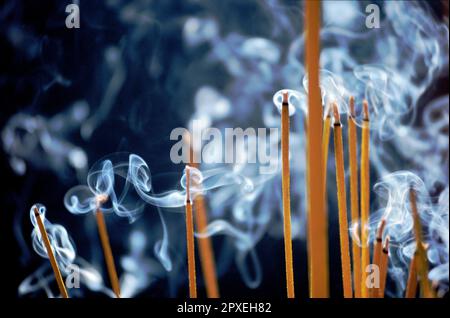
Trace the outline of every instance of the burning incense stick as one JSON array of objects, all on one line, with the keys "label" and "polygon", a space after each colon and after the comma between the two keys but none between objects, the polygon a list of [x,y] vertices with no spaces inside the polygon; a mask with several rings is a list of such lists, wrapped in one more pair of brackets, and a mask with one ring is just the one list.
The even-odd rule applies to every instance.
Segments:
[{"label": "burning incense stick", "polygon": [[38,226],[41,235],[44,243],[51,266],[53,270],[56,281],[60,292],[63,298],[69,298],[60,270],[53,252],[48,235],[43,222],[40,214],[37,207],[34,208],[34,213]]},{"label": "burning incense stick", "polygon": [[99,196],[97,204],[97,208],[95,213],[98,230],[103,250],[112,289],[117,298],[120,298],[120,288],[119,281],[116,269],[112,252],[108,233],[103,213],[100,209],[100,205],[107,200],[107,196]]},{"label": "burning incense stick", "polygon": [[384,246],[380,257],[380,275],[379,273],[380,281],[380,287],[378,292],[375,296],[379,298],[384,298],[385,290],[387,275],[388,268],[389,254],[389,245],[390,239],[388,235],[385,240]]},{"label": "burning incense stick", "polygon": [[417,205],[416,199],[416,195],[415,191],[411,187],[410,192],[410,198],[411,208],[414,226],[414,231],[416,242],[416,267],[420,282],[420,290],[422,297],[429,298],[434,298],[434,292],[432,289],[430,282],[428,278],[428,263],[425,248],[423,243],[422,230]]},{"label": "burning incense stick", "polygon": [[344,154],[342,136],[342,127],[341,127],[339,111],[337,106],[334,102],[333,106],[334,116],[334,134],[335,156],[336,175],[337,195],[338,199],[339,219],[340,246],[341,254],[341,262],[343,283],[344,295],[345,298],[352,298],[352,291],[351,270],[348,231],[347,211],[345,179]]},{"label": "burning incense stick", "polygon": [[323,203],[323,178],[322,174],[323,164],[322,165],[323,158],[321,146],[323,120],[319,82],[320,35],[321,1],[309,0],[305,3],[306,58],[305,62],[308,76],[308,134],[307,138],[308,158],[307,162],[308,176],[308,232],[307,236],[308,242],[308,254],[310,293],[310,297],[328,297],[329,293],[328,278],[329,280],[328,267],[328,233],[326,213]]},{"label": "burning incense stick", "polygon": [[[358,198],[358,184],[357,151],[357,133],[355,121],[354,97],[350,97],[349,103],[350,109],[348,119],[348,132],[349,154],[350,178],[351,215],[351,223],[355,224],[356,228],[354,228],[354,234],[359,238],[361,237],[360,228],[356,225],[360,218],[359,213]],[[352,239],[353,272],[353,280],[355,296],[357,298],[361,298],[361,251],[358,243]]]},{"label": "burning incense stick", "polygon": [[405,294],[405,298],[414,298],[416,297],[417,289],[417,271],[416,269],[417,255],[415,252],[410,262],[409,269],[409,271],[407,283]]},{"label": "burning incense stick", "polygon": [[[207,296],[209,298],[220,298],[219,288],[216,271],[216,267],[213,248],[211,240],[209,236],[205,237],[198,237],[197,241],[199,249],[199,253],[203,275],[205,283]],[[207,226],[208,222],[207,212],[205,199],[203,195],[199,194],[194,198],[194,207],[195,215],[194,219],[197,230],[200,233],[204,232]],[[193,144],[191,143],[191,139],[188,133],[184,138],[186,143],[190,146],[190,165],[195,168],[199,168],[198,164],[193,162],[194,154]],[[195,186],[200,188],[201,184],[195,184]]]},{"label": "burning incense stick", "polygon": [[[207,297],[210,298],[220,298],[219,289],[216,271],[216,267],[211,239],[208,237],[203,238],[198,238],[197,241],[199,249],[200,258],[203,274],[203,275],[205,281]],[[198,233],[203,233],[207,226],[207,220],[206,203],[204,198],[202,195],[198,195],[194,200],[195,216],[196,226]]]},{"label": "burning incense stick", "polygon": [[[383,246],[382,247],[383,232],[386,224],[386,220],[382,219],[379,224],[377,230],[375,243],[373,249],[373,261],[372,263],[380,268],[381,264],[381,257]],[[369,298],[373,298],[377,296],[379,291],[375,288],[371,288],[369,292]]]},{"label": "burning incense stick", "polygon": [[291,224],[290,197],[290,178],[289,155],[289,111],[288,94],[286,91],[283,95],[281,120],[282,140],[282,191],[283,209],[284,231],[285,262],[287,298],[294,298],[295,295],[294,290],[293,263],[292,256]]},{"label": "burning incense stick", "polygon": [[370,129],[368,105],[367,101],[363,101],[363,116],[361,156],[361,172],[360,170],[361,178],[361,243],[362,247],[361,268],[362,277],[361,282],[361,295],[364,299],[368,297],[368,289],[366,284],[367,274],[366,270],[370,262],[370,256],[368,242],[368,225],[369,215],[370,193],[370,168],[369,155]]},{"label": "burning incense stick", "polygon": [[328,158],[329,142],[331,118],[331,109],[330,104],[327,104],[327,106],[325,110],[325,117],[323,127],[322,138],[323,170],[323,193],[324,207],[327,212],[327,168]]},{"label": "burning incense stick", "polygon": [[192,204],[190,196],[190,167],[186,165],[186,210],[185,208],[186,216],[186,230],[187,252],[188,267],[189,287],[189,292],[190,298],[197,298],[196,274],[195,259],[194,231],[193,219],[192,208]]}]

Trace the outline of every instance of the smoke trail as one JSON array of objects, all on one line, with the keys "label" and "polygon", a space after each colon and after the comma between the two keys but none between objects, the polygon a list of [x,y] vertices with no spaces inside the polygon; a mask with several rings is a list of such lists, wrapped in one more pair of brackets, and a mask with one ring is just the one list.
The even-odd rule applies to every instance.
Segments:
[{"label": "smoke trail", "polygon": [[[112,291],[104,286],[103,279],[97,270],[81,257],[77,257],[75,247],[72,239],[65,228],[58,224],[52,224],[46,217],[46,209],[44,205],[40,204],[34,204],[30,210],[30,219],[34,227],[32,233],[32,242],[33,248],[38,255],[44,258],[48,258],[47,250],[44,244],[42,236],[38,227],[36,217],[34,212],[37,208],[44,224],[50,243],[51,247],[59,268],[63,276],[71,275],[75,270],[79,277],[79,281],[91,291],[104,293],[110,297],[114,297]],[[53,298],[54,296],[50,289],[50,285],[55,278],[48,263],[39,268],[32,274],[23,280],[18,289],[20,295],[24,295],[37,292],[43,289],[49,297]],[[78,289],[72,290],[72,294],[80,294]]]},{"label": "smoke trail", "polygon": [[429,279],[438,283],[443,292],[448,291],[448,212],[448,201],[443,201],[448,198],[448,187],[441,194],[438,202],[434,203],[428,192],[425,183],[416,175],[408,171],[398,171],[385,176],[375,184],[374,189],[378,196],[381,208],[371,216],[370,224],[371,232],[371,239],[374,240],[376,228],[382,218],[386,220],[384,236],[390,235],[392,244],[389,270],[397,289],[390,291],[395,295],[402,296],[405,288],[409,264],[415,251],[415,238],[413,229],[414,223],[412,215],[409,191],[414,188],[417,198],[417,206],[424,233],[424,241],[427,246],[427,252],[428,260],[432,268],[429,274]]}]

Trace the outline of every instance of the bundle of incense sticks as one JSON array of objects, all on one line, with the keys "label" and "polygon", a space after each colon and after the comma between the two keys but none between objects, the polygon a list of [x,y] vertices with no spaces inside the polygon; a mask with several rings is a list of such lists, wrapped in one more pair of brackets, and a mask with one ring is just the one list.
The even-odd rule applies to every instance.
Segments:
[{"label": "bundle of incense sticks", "polygon": [[[358,168],[358,130],[355,121],[355,99],[350,97],[347,121],[348,125],[348,148],[351,214],[352,229],[356,237],[361,237],[360,242],[349,239],[344,147],[339,106],[335,102],[327,104],[323,115],[319,73],[321,1],[307,0],[305,4],[305,21],[306,47],[305,62],[308,80],[308,115],[305,124],[307,164],[307,238],[309,287],[310,297],[329,297],[328,223],[327,210],[327,172],[330,132],[333,126],[335,171],[338,206],[339,235],[343,294],[345,298],[358,297],[383,298],[385,293],[389,261],[390,236],[385,233],[387,220],[383,218],[378,225],[372,255],[372,263],[379,271],[379,284],[368,288],[368,272],[370,261],[369,221],[370,213],[370,133],[369,106],[366,100],[362,101],[363,119],[361,131],[361,150],[359,172]],[[286,91],[282,95],[281,117],[282,179],[282,196],[286,289],[288,298],[295,298],[291,222],[289,146],[290,121],[289,116],[289,95]],[[187,262],[190,298],[197,298],[194,228],[194,219],[199,233],[204,232],[208,224],[205,200],[200,194],[192,201],[191,195],[194,187],[198,189],[202,186],[191,178],[191,168],[199,168],[194,159],[194,152],[189,135],[183,137],[190,146],[190,158],[185,170],[186,182],[186,196],[185,209]],[[433,298],[435,294],[428,278],[428,265],[417,204],[415,190],[410,189],[410,199],[416,245],[416,250],[410,262],[405,297],[412,298],[416,296],[418,286],[422,297]],[[101,206],[109,197],[98,196],[95,212],[97,224],[111,285],[116,296],[120,298],[120,288],[105,221]],[[208,297],[219,298],[219,291],[212,244],[209,238],[202,237],[198,242],[203,273]],[[44,225],[36,207],[35,216],[62,297],[69,298]],[[194,204],[196,215],[192,214]],[[358,185],[358,172],[361,181]]]}]

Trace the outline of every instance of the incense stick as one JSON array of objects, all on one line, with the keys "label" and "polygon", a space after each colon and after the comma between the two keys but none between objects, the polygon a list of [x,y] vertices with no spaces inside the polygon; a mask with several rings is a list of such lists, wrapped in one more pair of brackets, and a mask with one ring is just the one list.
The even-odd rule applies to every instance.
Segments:
[{"label": "incense stick", "polygon": [[345,179],[344,156],[342,136],[342,127],[341,127],[339,111],[337,106],[334,102],[333,106],[334,116],[334,136],[335,156],[336,178],[337,192],[339,216],[340,252],[341,250],[341,261],[343,284],[344,298],[352,298],[352,291],[351,270],[348,231],[346,194]]},{"label": "incense stick", "polygon": [[323,204],[323,179],[322,175],[323,163],[323,156],[321,147],[323,118],[319,82],[320,34],[321,2],[309,0],[305,2],[305,23],[306,39],[305,46],[306,48],[305,61],[308,79],[308,153],[307,165],[308,173],[308,232],[307,236],[308,242],[308,254],[310,293],[310,297],[328,297],[329,293],[328,278],[329,280],[328,267],[328,233],[326,213]]},{"label": "incense stick", "polygon": [[196,274],[195,255],[194,232],[193,220],[192,209],[192,204],[190,196],[190,170],[189,166],[186,166],[186,204],[185,208],[186,216],[186,230],[187,252],[188,269],[189,287],[189,292],[190,298],[197,298]]},{"label": "incense stick", "polygon": [[331,108],[329,104],[328,104],[325,110],[325,117],[323,127],[322,138],[323,170],[323,184],[324,206],[327,211],[327,168],[328,158],[330,129],[331,123],[331,114],[330,116]]},{"label": "incense stick", "polygon": [[[372,263],[377,266],[380,270],[381,262],[381,257],[383,246],[382,242],[383,236],[383,232],[386,224],[386,220],[382,219],[379,224],[377,230],[375,243],[373,249],[373,261]],[[379,292],[376,288],[371,288],[369,292],[370,299],[371,298],[373,298],[377,296]]]},{"label": "incense stick", "polygon": [[[208,298],[220,298],[219,288],[216,271],[216,267],[213,248],[211,240],[209,236],[204,237],[198,237],[197,240],[201,265],[206,288],[206,293]],[[198,194],[194,200],[194,207],[195,215],[194,219],[197,230],[200,233],[204,233],[208,223],[206,204],[204,196],[202,194]],[[184,136],[184,137],[190,148],[190,165],[195,168],[199,168],[198,164],[193,162],[194,155],[193,152],[193,146],[190,141],[191,140],[190,135]],[[195,184],[196,187],[200,188],[202,184]]]},{"label": "incense stick", "polygon": [[[350,109],[348,119],[348,137],[349,149],[350,183],[351,211],[351,223],[356,225],[359,220],[358,191],[358,179],[357,156],[357,133],[355,121],[354,97],[350,97],[349,104]],[[353,269],[353,280],[355,296],[357,298],[361,298],[361,251],[357,242],[353,238],[352,243]],[[354,235],[359,238],[361,237],[360,228],[356,226]]]},{"label": "incense stick", "polygon": [[[212,244],[210,237],[205,237],[203,238],[197,238],[198,248],[199,246],[199,252],[203,275],[205,281],[207,297],[210,298],[220,298],[214,255]],[[204,198],[202,195],[198,195],[194,200],[195,216],[196,226],[198,233],[204,233],[207,226],[207,220],[206,203]]]},{"label": "incense stick", "polygon": [[103,213],[100,209],[100,204],[106,200],[103,196],[98,199],[98,205],[97,209],[95,213],[97,225],[103,251],[112,289],[117,298],[120,298],[120,288],[119,281],[116,269],[112,252],[108,233]]},{"label": "incense stick", "polygon": [[380,257],[380,275],[379,273],[380,281],[380,287],[378,292],[375,296],[379,298],[384,298],[388,267],[389,255],[389,247],[390,239],[388,235],[385,240],[384,246]]},{"label": "incense stick", "polygon": [[367,276],[366,270],[370,262],[370,255],[368,243],[368,226],[369,214],[370,192],[370,166],[369,157],[370,127],[368,105],[367,101],[363,101],[363,106],[362,142],[361,150],[361,166],[360,170],[361,178],[361,232],[361,246],[362,244],[361,255],[361,295],[364,299],[368,297],[368,289],[366,284]]},{"label": "incense stick", "polygon": [[410,262],[409,269],[409,271],[407,283],[405,294],[405,298],[414,298],[416,297],[417,289],[417,278],[416,261],[417,255],[415,252]]},{"label": "incense stick", "polygon": [[61,273],[54,254],[48,236],[45,226],[41,218],[40,212],[38,210],[36,206],[34,209],[34,214],[37,221],[38,227],[43,240],[52,269],[60,292],[63,298],[69,298],[69,296],[62,277]]},{"label": "incense stick", "polygon": [[410,196],[411,210],[413,219],[414,231],[416,242],[416,267],[420,282],[420,291],[422,296],[426,298],[434,298],[434,291],[432,290],[430,282],[428,278],[428,263],[425,249],[423,244],[422,229],[418,212],[416,199],[416,195],[415,191],[411,187],[410,192]]},{"label": "incense stick", "polygon": [[282,146],[282,193],[283,209],[284,231],[285,262],[286,279],[287,297],[293,299],[295,295],[294,290],[293,264],[292,253],[291,224],[290,197],[290,178],[289,155],[289,111],[288,94],[286,91],[283,96],[281,120]]}]

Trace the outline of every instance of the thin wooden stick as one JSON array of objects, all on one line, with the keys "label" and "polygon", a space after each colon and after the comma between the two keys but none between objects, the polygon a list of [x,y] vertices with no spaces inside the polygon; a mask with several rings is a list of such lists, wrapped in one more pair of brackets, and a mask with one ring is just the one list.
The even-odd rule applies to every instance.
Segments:
[{"label": "thin wooden stick", "polygon": [[416,266],[420,284],[420,290],[422,297],[427,298],[434,298],[435,294],[431,286],[430,282],[428,278],[428,263],[425,248],[423,242],[422,232],[422,228],[419,216],[416,199],[416,194],[414,189],[410,188],[410,201],[414,227],[414,231],[416,242]]},{"label": "thin wooden stick", "polygon": [[416,264],[417,260],[416,261],[417,255],[415,252],[410,262],[409,269],[409,271],[407,283],[405,294],[405,298],[415,298],[417,293],[417,284],[418,286],[417,275]]},{"label": "thin wooden stick", "polygon": [[353,294],[352,289],[351,268],[348,231],[347,211],[345,177],[345,173],[344,154],[342,136],[342,130],[339,111],[337,106],[334,102],[333,106],[334,116],[334,137],[335,155],[336,177],[337,192],[339,216],[339,223],[340,245],[343,286],[344,298],[352,298]]},{"label": "thin wooden stick", "polygon": [[[349,103],[350,109],[348,120],[348,137],[349,149],[350,183],[351,211],[351,223],[355,224],[354,233],[356,237],[361,238],[360,227],[356,226],[356,225],[360,218],[358,202],[359,198],[358,191],[358,176],[357,153],[357,131],[355,121],[355,117],[354,98],[350,97]],[[353,280],[355,296],[357,298],[361,298],[361,250],[357,241],[353,239],[352,242],[353,270]]]},{"label": "thin wooden stick", "polygon": [[[373,265],[377,265],[380,270],[381,262],[381,258],[383,246],[383,232],[386,224],[386,220],[382,219],[379,224],[377,230],[375,243],[373,249]],[[369,298],[373,298],[377,297],[378,293],[379,293],[378,288],[371,288],[369,291]]]},{"label": "thin wooden stick", "polygon": [[186,210],[185,208],[186,216],[186,230],[187,252],[188,269],[189,287],[189,292],[190,298],[197,298],[196,274],[195,255],[194,232],[193,218],[192,209],[192,204],[190,196],[190,169],[187,165],[186,170]]},{"label": "thin wooden stick", "polygon": [[385,292],[386,283],[388,267],[389,255],[389,245],[390,239],[388,235],[385,240],[384,246],[380,257],[380,287],[378,292],[376,295],[377,298],[384,298]]},{"label": "thin wooden stick", "polygon": [[[208,298],[218,298],[220,297],[218,281],[216,271],[216,267],[213,248],[210,236],[198,237],[197,241],[199,249],[199,253],[203,275],[203,278],[205,282],[206,292]],[[208,223],[207,209],[205,199],[203,195],[199,194],[194,198],[194,211],[195,215],[194,220],[198,233],[204,233]],[[190,148],[190,165],[195,168],[199,168],[198,164],[193,162],[194,155],[193,152],[193,146],[190,141],[191,141],[190,134],[184,137]],[[202,184],[195,184],[196,187],[200,188]]]},{"label": "thin wooden stick", "polygon": [[367,101],[363,101],[363,118],[362,135],[361,158],[361,167],[360,169],[361,179],[361,246],[362,244],[361,270],[362,275],[361,282],[361,295],[364,299],[368,297],[368,289],[366,284],[367,276],[366,268],[368,268],[370,261],[370,257],[368,237],[368,228],[370,197],[370,169],[369,154],[370,132],[369,114]]},{"label": "thin wooden stick", "polygon": [[330,133],[331,121],[331,108],[328,104],[325,110],[326,115],[324,120],[322,136],[322,143],[323,165],[323,183],[324,191],[323,189],[324,201],[324,206],[327,211],[327,169],[329,146]]},{"label": "thin wooden stick", "polygon": [[102,196],[99,200],[97,209],[95,213],[98,230],[106,263],[112,289],[117,298],[120,298],[120,288],[119,281],[116,269],[112,252],[108,233],[103,213],[100,209],[100,203],[105,200]]},{"label": "thin wooden stick", "polygon": [[308,79],[308,158],[307,162],[308,176],[308,232],[307,236],[308,242],[308,254],[310,293],[310,297],[317,298],[329,297],[328,246],[328,227],[326,213],[323,202],[323,180],[322,171],[323,167],[322,140],[322,129],[323,121],[322,106],[319,82],[320,36],[321,1],[309,0],[305,2],[306,60],[306,67]]},{"label": "thin wooden stick", "polygon": [[292,252],[291,225],[290,191],[290,177],[289,154],[289,113],[288,92],[283,93],[282,112],[281,116],[282,144],[282,193],[283,209],[284,231],[285,264],[286,278],[287,298],[295,298],[294,287],[293,265]]},{"label": "thin wooden stick", "polygon": [[[197,238],[197,243],[198,243],[200,259],[206,288],[207,298],[220,298],[218,281],[216,271],[216,266],[214,257],[214,253],[210,237],[205,237],[203,238]],[[198,195],[194,200],[195,216],[196,226],[198,233],[204,233],[207,226],[207,220],[206,203],[204,198],[202,195]]]},{"label": "thin wooden stick", "polygon": [[48,236],[45,226],[41,218],[40,212],[36,206],[34,209],[34,214],[37,221],[38,227],[44,243],[51,266],[53,270],[56,281],[60,292],[63,298],[69,298],[69,296],[62,277],[61,273],[54,254]]}]

